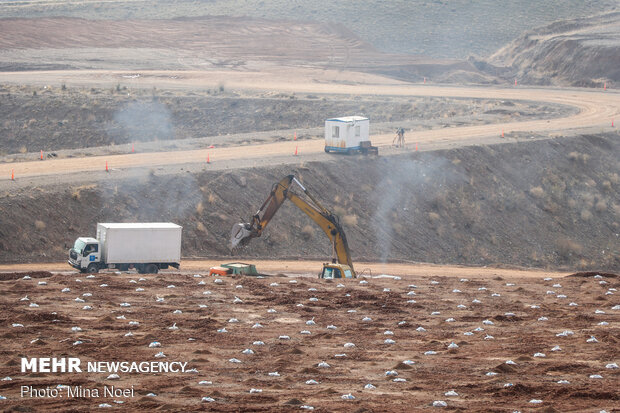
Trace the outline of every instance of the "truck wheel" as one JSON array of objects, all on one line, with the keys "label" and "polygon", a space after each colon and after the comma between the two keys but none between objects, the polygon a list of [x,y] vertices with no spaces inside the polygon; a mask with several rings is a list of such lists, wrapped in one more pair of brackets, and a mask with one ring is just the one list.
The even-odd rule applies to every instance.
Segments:
[{"label": "truck wheel", "polygon": [[148,274],[156,274],[158,273],[158,269],[157,265],[153,264],[147,264],[145,267],[144,272]]},{"label": "truck wheel", "polygon": [[326,147],[325,146],[324,150],[327,154],[328,153],[331,151]]},{"label": "truck wheel", "polygon": [[97,264],[93,263],[92,263],[90,264],[89,264],[86,270],[86,272],[91,273],[98,273],[98,268]]},{"label": "truck wheel", "polygon": [[121,264],[120,266],[119,264],[118,270],[122,272],[125,272],[129,270],[129,265],[127,264]]}]

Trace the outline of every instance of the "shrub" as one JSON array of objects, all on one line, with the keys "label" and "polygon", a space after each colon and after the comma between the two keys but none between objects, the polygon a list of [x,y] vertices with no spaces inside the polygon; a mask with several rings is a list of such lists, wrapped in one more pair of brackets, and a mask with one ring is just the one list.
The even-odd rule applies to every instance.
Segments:
[{"label": "shrub", "polygon": [[542,198],[545,194],[545,192],[542,187],[538,186],[536,187],[531,187],[529,191],[532,196],[536,198]]},{"label": "shrub", "polygon": [[429,220],[434,223],[435,222],[436,222],[440,219],[440,215],[434,212],[429,212],[428,215]]},{"label": "shrub", "polygon": [[42,221],[38,220],[36,220],[34,224],[35,228],[39,231],[41,231],[45,229],[46,228],[46,224]]},{"label": "shrub", "polygon": [[582,252],[583,248],[582,246],[574,241],[567,238],[561,238],[556,241],[557,253],[566,258],[574,255],[578,255]]},{"label": "shrub", "polygon": [[343,208],[339,206],[335,206],[333,209],[335,215],[339,216],[340,217],[344,217],[346,214],[346,210]]},{"label": "shrub", "polygon": [[344,215],[343,217],[343,221],[345,225],[350,226],[356,226],[358,221],[358,219],[357,215],[353,214],[349,215]]},{"label": "shrub", "polygon": [[309,225],[307,225],[303,227],[301,231],[302,238],[306,241],[310,240],[314,235],[315,230],[313,226]]},{"label": "shrub", "polygon": [[570,152],[568,156],[569,160],[573,161],[574,162],[579,162],[585,164],[587,163],[590,158],[590,155],[586,154],[582,154],[578,152]]},{"label": "shrub", "polygon": [[591,220],[593,215],[592,214],[589,210],[585,209],[583,210],[582,210],[580,215],[582,220],[584,221],[588,221]]},{"label": "shrub", "polygon": [[88,185],[83,185],[78,187],[73,190],[72,194],[72,198],[79,201],[81,198],[81,193],[83,190],[87,190],[96,188],[98,186],[95,184],[86,184]]}]

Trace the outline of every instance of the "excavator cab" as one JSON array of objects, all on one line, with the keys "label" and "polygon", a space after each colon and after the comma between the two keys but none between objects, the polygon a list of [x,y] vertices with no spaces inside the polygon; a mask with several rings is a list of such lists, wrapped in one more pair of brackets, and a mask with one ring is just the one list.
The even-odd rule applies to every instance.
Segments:
[{"label": "excavator cab", "polygon": [[355,274],[348,265],[341,264],[337,263],[324,263],[322,273],[318,275],[320,279],[332,279],[351,278],[355,278]]}]

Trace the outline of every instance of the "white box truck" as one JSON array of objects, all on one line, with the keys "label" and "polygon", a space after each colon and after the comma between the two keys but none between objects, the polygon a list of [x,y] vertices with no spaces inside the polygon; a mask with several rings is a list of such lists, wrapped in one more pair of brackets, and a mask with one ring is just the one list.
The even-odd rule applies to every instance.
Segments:
[{"label": "white box truck", "polygon": [[82,272],[95,273],[101,269],[110,268],[126,271],[131,268],[137,269],[139,273],[157,273],[159,269],[166,269],[170,267],[179,268],[181,256],[181,239],[182,227],[173,223],[97,223],[97,229],[96,238],[84,237],[78,238],[69,252],[69,264]]},{"label": "white box truck", "polygon": [[364,154],[378,154],[378,148],[371,145],[369,134],[369,119],[361,116],[349,116],[345,117],[333,118],[325,120],[325,152],[338,152],[350,154],[358,152]]}]

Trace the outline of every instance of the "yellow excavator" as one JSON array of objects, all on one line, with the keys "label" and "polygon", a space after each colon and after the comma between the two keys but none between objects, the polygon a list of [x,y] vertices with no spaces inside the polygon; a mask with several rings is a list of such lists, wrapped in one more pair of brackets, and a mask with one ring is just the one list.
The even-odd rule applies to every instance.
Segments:
[{"label": "yellow excavator", "polygon": [[[330,279],[345,278],[356,278],[346,237],[338,217],[325,208],[315,199],[295,176],[289,175],[273,186],[269,196],[249,223],[238,223],[233,226],[231,233],[231,244],[233,249],[247,245],[252,238],[260,237],[268,224],[285,200],[288,199],[306,214],[322,229],[332,242],[333,257],[331,263],[324,263],[322,271],[318,278]],[[292,191],[292,183],[297,185],[309,199],[310,202],[303,199]]]}]

